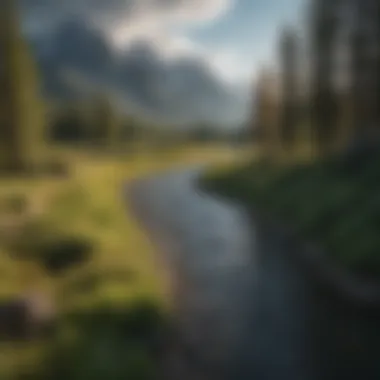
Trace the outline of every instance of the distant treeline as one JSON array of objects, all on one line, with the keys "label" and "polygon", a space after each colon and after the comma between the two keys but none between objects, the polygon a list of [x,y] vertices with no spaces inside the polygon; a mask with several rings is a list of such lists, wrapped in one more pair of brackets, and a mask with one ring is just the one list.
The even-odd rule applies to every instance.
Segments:
[{"label": "distant treeline", "polygon": [[255,100],[251,128],[258,146],[268,159],[285,155],[292,156],[301,149],[306,148],[316,156],[323,156],[338,152],[352,142],[377,139],[380,129],[380,6],[379,0],[351,0],[347,1],[311,0],[309,4],[306,26],[302,26],[297,30],[290,26],[283,30],[279,41],[278,70],[267,66],[259,74],[255,88]]}]

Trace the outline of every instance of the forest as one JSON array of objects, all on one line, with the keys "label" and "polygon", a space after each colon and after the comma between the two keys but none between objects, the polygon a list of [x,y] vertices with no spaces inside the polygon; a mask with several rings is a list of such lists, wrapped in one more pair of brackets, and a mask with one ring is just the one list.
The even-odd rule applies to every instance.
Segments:
[{"label": "forest", "polygon": [[231,197],[241,200],[250,207],[257,208],[279,220],[303,239],[321,246],[339,265],[364,278],[377,278],[380,272],[379,259],[379,207],[378,198],[380,161],[379,128],[380,81],[379,4],[375,1],[335,1],[315,0],[310,3],[304,18],[307,22],[299,29],[289,25],[282,30],[278,43],[278,65],[274,67],[263,67],[256,83],[254,108],[252,113],[251,130],[254,136],[258,159],[238,169],[218,174],[211,173],[204,181],[206,186]]}]

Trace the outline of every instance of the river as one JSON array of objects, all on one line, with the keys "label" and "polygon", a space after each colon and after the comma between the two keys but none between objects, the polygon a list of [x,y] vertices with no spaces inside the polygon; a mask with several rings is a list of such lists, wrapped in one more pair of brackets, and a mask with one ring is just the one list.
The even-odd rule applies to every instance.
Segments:
[{"label": "river", "polygon": [[[260,229],[255,228],[243,209],[222,199],[218,199],[200,191],[196,180],[203,166],[162,173],[135,182],[127,186],[126,193],[136,215],[157,247],[158,255],[162,257],[173,276],[173,292],[179,326],[185,340],[195,353],[197,359],[189,362],[169,379],[281,380],[358,379],[366,372],[365,379],[376,379],[379,372],[377,357],[377,339],[380,335],[378,317],[336,300],[317,287],[305,271],[285,254],[287,248],[285,244],[271,235],[259,240]],[[188,375],[197,362],[206,363],[206,368],[193,375]]]},{"label": "river", "polygon": [[253,257],[251,236],[246,217],[243,211],[235,206],[209,196],[198,190],[195,181],[201,168],[196,167],[185,171],[175,171],[135,182],[129,189],[130,198],[138,215],[151,234],[159,237],[155,242],[161,245],[159,249],[179,279],[176,283],[176,299],[178,316],[189,343],[196,347],[199,355],[220,369],[230,368],[233,356],[247,331],[248,317],[247,309],[250,303],[250,290],[255,268]]}]

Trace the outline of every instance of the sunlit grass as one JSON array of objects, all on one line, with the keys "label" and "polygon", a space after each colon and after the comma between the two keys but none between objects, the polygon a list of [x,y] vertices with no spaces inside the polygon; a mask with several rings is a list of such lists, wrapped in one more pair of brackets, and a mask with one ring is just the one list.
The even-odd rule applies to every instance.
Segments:
[{"label": "sunlit grass", "polygon": [[[228,161],[232,154],[219,146],[201,148],[193,146],[183,150],[173,151],[168,154],[143,154],[133,157],[99,155],[73,151],[61,151],[61,155],[70,165],[71,175],[66,178],[56,179],[5,179],[1,181],[0,198],[13,194],[20,194],[26,197],[31,206],[25,218],[41,220],[50,228],[87,239],[94,244],[94,251],[91,260],[69,270],[62,275],[53,277],[32,260],[26,261],[11,259],[4,246],[0,253],[0,285],[0,299],[9,299],[34,289],[41,291],[49,297],[55,305],[57,313],[61,315],[69,314],[75,311],[90,311],[100,306],[123,306],[138,299],[151,299],[165,309],[169,307],[168,286],[166,279],[157,262],[153,246],[135,220],[123,195],[123,186],[129,181],[172,168],[195,163]],[[20,344],[16,350],[11,346],[2,344],[1,351],[2,362],[0,366],[8,375],[3,374],[1,378],[8,379],[10,374],[14,375],[20,370],[25,369],[28,361],[39,363],[36,357],[40,357],[45,351],[34,344]],[[111,276],[103,276],[95,286],[89,286],[79,291],[73,286],[89,274],[104,274],[115,270],[126,275],[133,273],[130,279],[125,281],[116,280]],[[0,215],[0,218],[7,219],[8,215]],[[34,360],[28,359],[31,355],[35,355]]]}]

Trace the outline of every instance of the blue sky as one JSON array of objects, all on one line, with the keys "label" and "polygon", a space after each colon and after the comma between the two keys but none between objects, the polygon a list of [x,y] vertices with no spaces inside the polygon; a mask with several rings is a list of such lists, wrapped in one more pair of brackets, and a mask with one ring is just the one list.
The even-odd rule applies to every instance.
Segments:
[{"label": "blue sky", "polygon": [[224,12],[202,24],[190,24],[186,27],[177,29],[177,33],[203,49],[206,57],[216,54],[217,65],[224,71],[231,70],[232,79],[245,80],[254,76],[260,62],[273,62],[279,29],[284,25],[293,24],[299,26],[302,20],[302,13],[304,6],[305,0],[231,0],[229,8]]},{"label": "blue sky", "polygon": [[237,0],[231,8],[225,15],[215,22],[211,22],[210,25],[190,31],[189,36],[200,44],[212,49],[220,47],[239,57],[240,64],[246,69],[250,67],[253,72],[258,62],[271,60],[275,51],[277,34],[278,28],[289,23],[298,25],[299,21],[299,14],[303,0]]}]

